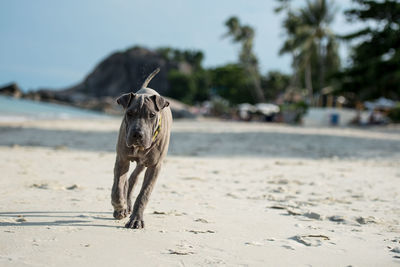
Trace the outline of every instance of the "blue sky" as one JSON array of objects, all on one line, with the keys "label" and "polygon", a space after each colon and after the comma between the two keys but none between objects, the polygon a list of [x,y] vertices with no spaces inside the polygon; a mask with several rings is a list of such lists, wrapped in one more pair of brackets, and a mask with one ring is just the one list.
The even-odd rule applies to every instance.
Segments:
[{"label": "blue sky", "polygon": [[[283,40],[282,17],[275,14],[272,10],[277,6],[274,0],[207,0],[198,1],[180,0],[149,0],[145,1],[127,0],[79,0],[58,1],[54,0],[2,0],[0,6],[0,85],[15,81],[25,90],[44,88],[64,88],[80,81],[104,58],[114,51],[123,50],[134,45],[141,45],[151,48],[169,46],[184,49],[201,49],[205,54],[205,66],[210,67],[236,61],[239,47],[228,40],[220,38],[225,32],[224,20],[233,15],[238,16],[243,23],[250,25],[256,29],[255,49],[263,73],[273,69],[290,73],[290,58],[286,56],[279,56],[278,52]],[[335,31],[341,33],[352,31],[355,26],[345,22],[342,10],[350,6],[351,0],[336,0],[338,15],[333,25]],[[341,48],[341,54],[346,57],[346,48]],[[304,0],[295,0],[295,5],[302,4]]]}]

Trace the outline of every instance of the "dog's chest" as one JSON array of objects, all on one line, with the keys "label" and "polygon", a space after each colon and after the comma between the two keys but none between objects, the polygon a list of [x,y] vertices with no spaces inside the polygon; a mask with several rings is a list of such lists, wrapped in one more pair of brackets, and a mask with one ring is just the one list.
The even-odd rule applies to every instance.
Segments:
[{"label": "dog's chest", "polygon": [[133,162],[134,161],[144,164],[147,160],[146,161],[147,157],[146,152],[147,151],[141,150],[138,148],[130,148],[128,154],[129,160]]},{"label": "dog's chest", "polygon": [[128,156],[131,157],[136,158],[140,158],[144,157],[143,150],[141,150],[137,147],[133,147],[129,148]]}]

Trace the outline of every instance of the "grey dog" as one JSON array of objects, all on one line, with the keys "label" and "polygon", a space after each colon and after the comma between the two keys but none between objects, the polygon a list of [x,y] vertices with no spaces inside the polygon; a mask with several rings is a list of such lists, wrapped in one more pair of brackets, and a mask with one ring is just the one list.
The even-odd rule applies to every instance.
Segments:
[{"label": "grey dog", "polygon": [[[159,67],[150,74],[143,84],[140,90],[135,93],[130,93],[124,94],[117,99],[117,103],[124,108],[124,116],[120,127],[118,140],[116,150],[116,160],[114,170],[114,180],[111,197],[114,210],[113,216],[117,219],[121,219],[131,214],[130,218],[125,227],[138,229],[144,227],[143,213],[161,168],[162,162],[167,153],[170,137],[170,130],[172,123],[172,116],[168,101],[157,93],[156,91],[147,87],[152,78],[159,72]],[[145,174],[141,190],[133,206],[131,200],[134,187],[137,182],[139,174],[147,167]],[[130,162],[136,161],[136,167],[130,176],[127,180]]]}]

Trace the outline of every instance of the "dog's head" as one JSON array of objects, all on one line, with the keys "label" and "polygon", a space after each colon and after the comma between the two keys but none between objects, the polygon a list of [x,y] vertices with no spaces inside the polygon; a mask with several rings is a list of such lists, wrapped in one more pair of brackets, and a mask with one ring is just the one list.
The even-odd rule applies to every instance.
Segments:
[{"label": "dog's head", "polygon": [[124,118],[126,130],[126,145],[129,147],[138,147],[141,149],[147,149],[152,145],[153,138],[158,130],[161,118],[161,110],[170,105],[169,102],[159,95],[146,95],[140,94],[128,93],[122,95],[117,99],[117,103],[123,107],[125,112],[124,114]]}]

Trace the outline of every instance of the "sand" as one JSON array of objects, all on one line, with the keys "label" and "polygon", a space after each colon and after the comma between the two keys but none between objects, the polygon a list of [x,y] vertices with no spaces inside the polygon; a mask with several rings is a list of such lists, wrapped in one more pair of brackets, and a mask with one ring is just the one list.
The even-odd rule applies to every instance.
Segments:
[{"label": "sand", "polygon": [[134,230],[122,228],[127,220],[116,221],[112,217],[110,193],[119,119],[32,121],[0,124],[0,266],[265,266],[400,266],[400,129],[396,127],[365,129],[337,128],[307,128],[269,124],[224,122],[208,120],[190,121],[178,121],[174,123],[170,151],[145,213],[145,230]]}]

